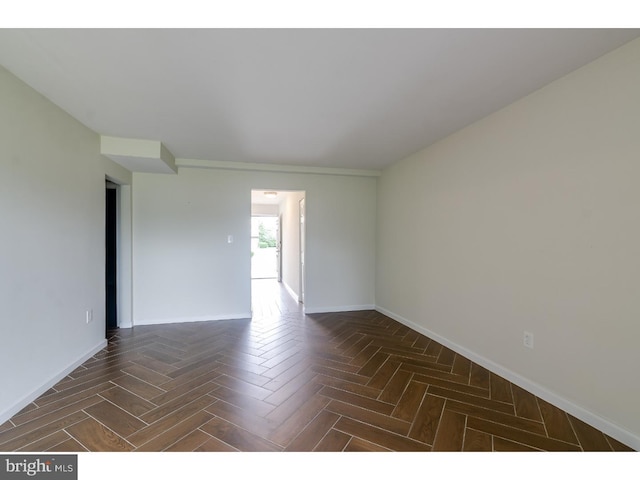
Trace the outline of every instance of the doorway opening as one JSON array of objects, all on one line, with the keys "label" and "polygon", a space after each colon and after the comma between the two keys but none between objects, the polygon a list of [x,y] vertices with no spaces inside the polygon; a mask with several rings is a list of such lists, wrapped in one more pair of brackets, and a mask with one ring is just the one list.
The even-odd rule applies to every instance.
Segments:
[{"label": "doorway opening", "polygon": [[300,311],[302,307],[302,290],[304,273],[301,244],[304,240],[304,221],[301,222],[300,201],[305,198],[305,192],[300,190],[293,191],[256,189],[251,191],[251,289],[252,311],[254,316],[282,313],[289,311]]},{"label": "doorway opening", "polygon": [[105,323],[105,337],[109,338],[109,332],[117,328],[133,328],[132,265],[132,213],[131,202],[132,196],[131,185],[119,181],[106,176],[105,181]]},{"label": "doorway opening", "polygon": [[118,275],[117,261],[118,257],[117,247],[118,239],[118,185],[106,179],[105,190],[105,206],[105,305],[105,336],[110,331],[118,328],[118,283],[117,281]]}]

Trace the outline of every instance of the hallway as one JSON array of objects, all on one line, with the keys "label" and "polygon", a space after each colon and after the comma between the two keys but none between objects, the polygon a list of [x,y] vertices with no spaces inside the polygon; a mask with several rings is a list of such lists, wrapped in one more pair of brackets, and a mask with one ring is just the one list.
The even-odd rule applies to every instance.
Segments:
[{"label": "hallway", "polygon": [[302,313],[303,309],[301,304],[296,302],[287,291],[283,283],[279,282],[274,278],[269,278],[265,279],[252,279],[251,283],[252,293],[252,313],[253,319],[273,317],[290,313]]}]

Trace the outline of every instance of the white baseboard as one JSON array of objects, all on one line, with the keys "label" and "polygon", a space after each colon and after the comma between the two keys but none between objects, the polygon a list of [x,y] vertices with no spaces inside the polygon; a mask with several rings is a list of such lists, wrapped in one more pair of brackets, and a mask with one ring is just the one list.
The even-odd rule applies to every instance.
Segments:
[{"label": "white baseboard", "polygon": [[382,307],[376,306],[376,310],[385,315],[426,336],[485,368],[501,376],[509,381],[570,414],[619,441],[640,452],[640,436],[639,436],[600,416],[593,413],[536,383],[500,365],[441,336],[436,333]]},{"label": "white baseboard", "polygon": [[51,377],[38,387],[31,392],[20,399],[7,409],[0,413],[0,425],[7,421],[55,385],[82,364],[107,346],[107,340],[103,339],[97,344],[74,361],[61,371]]},{"label": "white baseboard", "polygon": [[221,315],[212,315],[192,317],[179,317],[155,319],[138,319],[134,320],[134,326],[167,324],[178,323],[185,323],[209,321],[229,320],[246,319],[250,319],[252,316],[251,312],[240,313]]},{"label": "white baseboard", "polygon": [[299,303],[299,297],[287,283],[283,281],[282,284],[283,286],[284,284],[285,289],[290,295],[294,300],[297,303]]},{"label": "white baseboard", "polygon": [[304,311],[306,314],[327,313],[342,312],[353,311],[374,310],[376,309],[375,305],[348,305],[346,306],[339,306],[317,307],[309,308],[305,306]]}]

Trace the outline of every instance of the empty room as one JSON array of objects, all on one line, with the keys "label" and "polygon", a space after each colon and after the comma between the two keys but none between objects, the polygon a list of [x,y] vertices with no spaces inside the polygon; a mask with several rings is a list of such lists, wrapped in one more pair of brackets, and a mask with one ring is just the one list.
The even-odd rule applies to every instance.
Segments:
[{"label": "empty room", "polygon": [[30,452],[632,452],[640,449],[640,350],[634,342],[640,337],[640,29],[0,29],[0,298],[2,321],[0,376],[0,452]]}]

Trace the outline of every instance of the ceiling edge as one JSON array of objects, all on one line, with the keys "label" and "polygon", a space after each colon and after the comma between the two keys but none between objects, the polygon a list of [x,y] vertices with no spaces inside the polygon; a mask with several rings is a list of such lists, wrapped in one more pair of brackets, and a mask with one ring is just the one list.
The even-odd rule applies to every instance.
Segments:
[{"label": "ceiling edge", "polygon": [[177,158],[175,161],[177,167],[182,168],[198,168],[213,169],[234,170],[257,171],[285,173],[300,173],[330,175],[356,176],[369,177],[379,177],[382,172],[378,170],[337,168],[327,167],[317,167],[297,165],[266,164],[239,162],[230,162],[207,160]]}]

